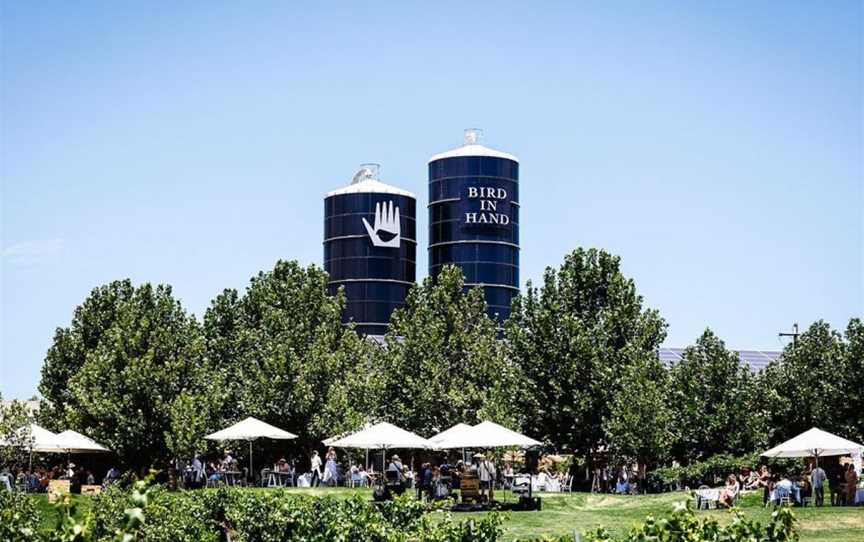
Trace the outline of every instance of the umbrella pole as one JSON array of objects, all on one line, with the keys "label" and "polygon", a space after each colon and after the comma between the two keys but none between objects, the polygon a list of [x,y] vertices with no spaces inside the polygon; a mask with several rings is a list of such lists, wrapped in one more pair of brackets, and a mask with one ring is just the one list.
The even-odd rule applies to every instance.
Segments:
[{"label": "umbrella pole", "polygon": [[249,478],[254,481],[253,467],[252,452],[252,441],[251,439],[248,441],[249,445]]}]

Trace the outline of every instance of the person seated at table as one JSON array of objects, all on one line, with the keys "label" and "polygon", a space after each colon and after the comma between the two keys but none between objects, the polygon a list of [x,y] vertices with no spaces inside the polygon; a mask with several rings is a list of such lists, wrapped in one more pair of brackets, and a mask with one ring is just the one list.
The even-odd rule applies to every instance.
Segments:
[{"label": "person seated at table", "polygon": [[220,471],[219,467],[213,460],[207,463],[206,472],[208,477],[208,481],[217,482],[223,479],[222,475]]},{"label": "person seated at table", "polygon": [[804,498],[811,498],[813,495],[813,491],[812,486],[810,482],[810,476],[811,474],[808,469],[803,475],[797,477],[794,481],[795,485],[798,487],[798,491],[800,499],[800,503],[804,503]]},{"label": "person seated at table", "polygon": [[727,478],[725,487],[721,490],[718,501],[718,504],[731,508],[734,504],[736,498],[739,492],[740,488],[739,484],[734,474],[730,474]]},{"label": "person seated at table", "polygon": [[629,494],[630,490],[630,485],[628,481],[623,474],[619,474],[616,484],[615,492],[619,494]]},{"label": "person seated at table", "polygon": [[743,484],[741,484],[742,489],[747,490],[754,490],[758,488],[760,483],[759,475],[757,471],[748,469]]},{"label": "person seated at table", "polygon": [[284,457],[280,458],[276,466],[275,471],[281,474],[292,474],[293,470],[291,466]]},{"label": "person seated at table", "polygon": [[779,502],[779,499],[784,496],[787,496],[791,499],[793,499],[793,490],[794,484],[788,476],[784,474],[785,475],[774,477],[773,489],[775,494],[775,500]]},{"label": "person seated at table", "polygon": [[846,489],[846,506],[854,506],[856,500],[857,486],[859,479],[858,475],[852,463],[848,463],[845,475]]},{"label": "person seated at table", "polygon": [[237,463],[230,450],[225,450],[223,459],[220,466],[223,472],[232,472],[236,470]]}]

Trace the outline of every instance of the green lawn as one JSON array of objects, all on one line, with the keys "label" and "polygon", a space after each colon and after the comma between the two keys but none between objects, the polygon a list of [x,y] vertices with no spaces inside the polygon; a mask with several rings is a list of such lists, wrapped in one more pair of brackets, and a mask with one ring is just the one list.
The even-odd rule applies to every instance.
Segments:
[{"label": "green lawn", "polygon": [[[580,532],[602,526],[616,534],[623,534],[650,514],[662,515],[671,510],[672,504],[687,499],[684,493],[636,496],[596,495],[585,493],[561,494],[543,494],[543,510],[538,512],[510,512],[505,515],[506,541],[548,535],[572,533],[575,529]],[[864,507],[835,507],[813,508],[795,508],[795,515],[799,520],[798,527],[802,542],[864,542]],[[747,517],[766,522],[770,519],[771,508],[761,507],[761,494],[749,494],[742,498],[740,508]],[[291,490],[305,494],[347,497],[355,493],[370,495],[370,490],[316,488]],[[45,524],[46,529],[56,524],[57,510],[48,505],[45,495],[36,496],[40,506],[50,519]],[[719,510],[696,512],[701,516],[717,518],[721,522],[730,521],[729,511]],[[88,497],[75,496],[75,501],[80,510],[86,508]],[[455,514],[457,520],[479,515],[475,513]],[[500,492],[495,496],[502,500],[509,496]]]}]

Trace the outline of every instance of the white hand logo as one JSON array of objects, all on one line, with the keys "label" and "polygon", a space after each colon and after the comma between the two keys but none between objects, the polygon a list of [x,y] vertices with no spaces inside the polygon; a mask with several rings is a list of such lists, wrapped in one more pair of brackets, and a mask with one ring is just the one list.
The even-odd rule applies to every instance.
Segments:
[{"label": "white hand logo", "polygon": [[391,200],[389,203],[380,204],[376,204],[374,227],[369,224],[365,217],[362,221],[375,247],[386,247],[399,248],[400,244],[400,225],[399,208],[394,206]]}]

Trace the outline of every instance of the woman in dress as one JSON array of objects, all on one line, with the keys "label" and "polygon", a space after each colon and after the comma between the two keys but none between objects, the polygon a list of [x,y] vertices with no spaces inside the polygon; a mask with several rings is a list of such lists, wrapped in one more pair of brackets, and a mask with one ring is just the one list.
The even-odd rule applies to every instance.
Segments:
[{"label": "woman in dress", "polygon": [[739,484],[734,474],[730,474],[727,478],[725,488],[720,492],[719,503],[729,508],[733,507],[740,488]]},{"label": "woman in dress", "polygon": [[324,480],[329,486],[334,486],[338,485],[338,467],[336,462],[337,456],[334,448],[330,447],[327,452],[326,457]]}]

